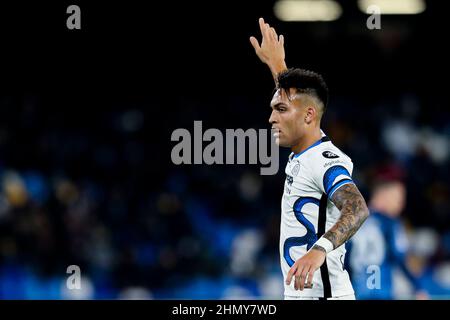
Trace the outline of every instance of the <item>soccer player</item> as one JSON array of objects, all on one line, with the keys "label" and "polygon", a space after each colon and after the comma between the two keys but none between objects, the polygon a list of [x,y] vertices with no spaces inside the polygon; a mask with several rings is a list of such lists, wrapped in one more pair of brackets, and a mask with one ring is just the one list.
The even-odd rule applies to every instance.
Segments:
[{"label": "soccer player", "polygon": [[278,36],[275,30],[261,18],[259,21],[262,38],[261,45],[255,37],[251,37],[250,41],[261,61],[268,66],[275,80],[276,89],[271,102],[272,112],[269,121],[274,129],[277,144],[284,147],[289,147],[291,151],[285,171],[286,177],[281,207],[280,250],[281,267],[285,281],[284,299],[356,299],[347,271],[344,269],[345,249],[344,243],[353,236],[368,216],[369,212],[365,201],[351,177],[353,166],[351,159],[337,148],[323,132],[320,127],[321,119],[328,103],[328,89],[322,77],[317,73],[300,69],[287,69],[285,62],[284,39],[282,35]]},{"label": "soccer player", "polygon": [[393,276],[394,268],[398,267],[405,275],[412,285],[415,292],[415,299],[428,299],[428,294],[424,289],[419,278],[412,273],[406,262],[408,243],[406,233],[399,217],[405,206],[406,194],[406,189],[402,181],[398,178],[386,178],[381,179],[375,184],[369,204],[371,215],[353,238],[348,243],[348,257],[347,261],[355,290],[357,299],[377,299],[390,300],[395,298],[393,287]]}]

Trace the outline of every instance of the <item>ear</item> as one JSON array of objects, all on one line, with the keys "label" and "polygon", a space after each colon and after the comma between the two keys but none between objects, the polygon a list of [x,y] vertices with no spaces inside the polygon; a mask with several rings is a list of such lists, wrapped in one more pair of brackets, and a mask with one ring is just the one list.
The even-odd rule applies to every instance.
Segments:
[{"label": "ear", "polygon": [[317,115],[317,111],[313,106],[309,106],[306,108],[305,121],[308,125],[310,124],[316,119]]}]

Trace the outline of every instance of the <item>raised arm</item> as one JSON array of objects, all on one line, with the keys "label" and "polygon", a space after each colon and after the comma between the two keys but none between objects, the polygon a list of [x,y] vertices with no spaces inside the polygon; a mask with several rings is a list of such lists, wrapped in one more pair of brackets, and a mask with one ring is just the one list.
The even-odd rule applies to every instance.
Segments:
[{"label": "raised arm", "polygon": [[250,37],[250,41],[256,53],[260,60],[268,66],[272,74],[275,84],[277,85],[278,74],[283,71],[287,69],[285,61],[284,39],[283,35],[278,36],[274,28],[265,22],[263,18],[259,18],[259,23],[260,29],[262,36],[261,46],[258,41],[254,36]]}]

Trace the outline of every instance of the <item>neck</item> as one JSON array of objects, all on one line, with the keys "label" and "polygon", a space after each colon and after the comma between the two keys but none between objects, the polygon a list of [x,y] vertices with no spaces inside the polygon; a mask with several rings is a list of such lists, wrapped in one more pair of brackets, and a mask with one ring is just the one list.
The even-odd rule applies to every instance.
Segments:
[{"label": "neck", "polygon": [[316,142],[321,139],[322,135],[320,129],[321,128],[317,128],[309,134],[302,138],[300,142],[291,148],[291,151],[295,153],[295,154],[299,153],[303,151]]}]

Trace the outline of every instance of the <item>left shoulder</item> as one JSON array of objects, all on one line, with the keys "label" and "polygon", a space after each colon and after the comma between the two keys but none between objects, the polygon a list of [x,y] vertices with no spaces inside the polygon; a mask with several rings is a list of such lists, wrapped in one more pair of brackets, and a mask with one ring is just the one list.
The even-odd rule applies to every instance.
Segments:
[{"label": "left shoulder", "polygon": [[332,143],[331,141],[327,140],[318,145],[316,148],[311,149],[311,151],[307,156],[308,160],[305,162],[308,166],[308,171],[317,187],[324,193],[331,197],[334,191],[345,184],[352,182],[352,178],[353,164],[350,158]]},{"label": "left shoulder", "polygon": [[330,141],[326,141],[319,144],[314,151],[309,154],[310,162],[316,165],[321,165],[327,167],[342,164],[351,164],[352,162],[351,158],[348,156]]}]

